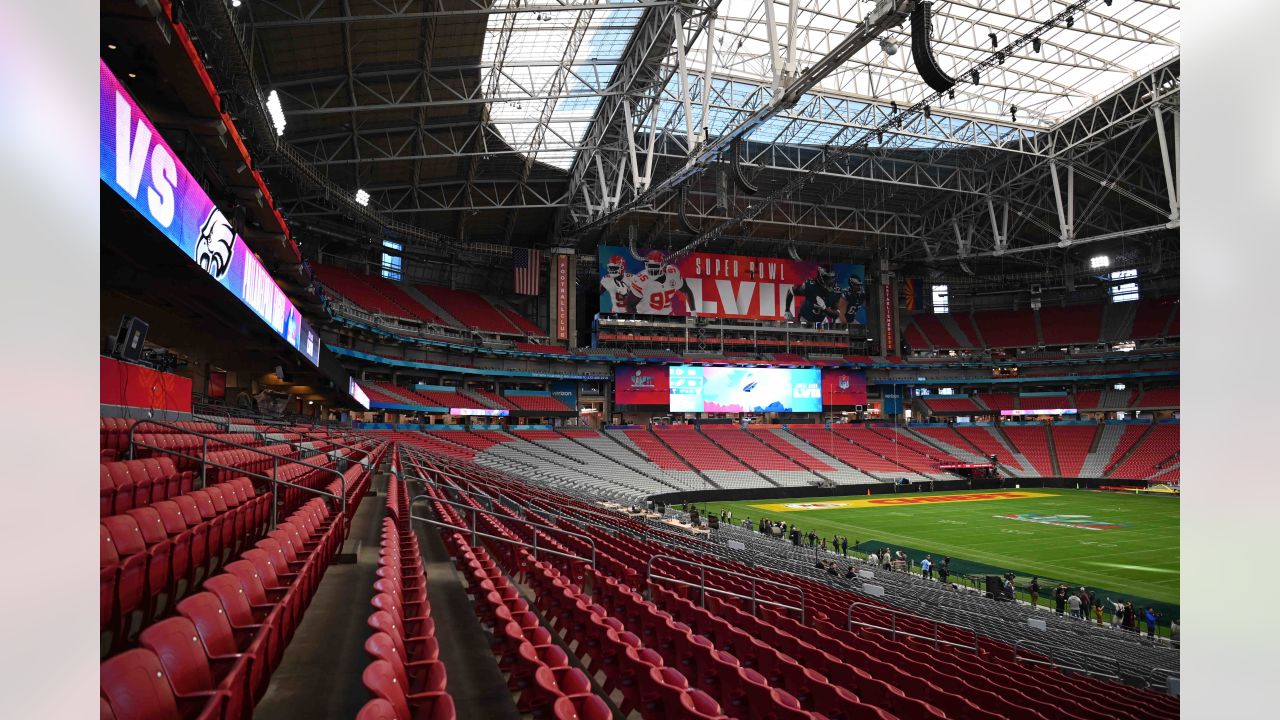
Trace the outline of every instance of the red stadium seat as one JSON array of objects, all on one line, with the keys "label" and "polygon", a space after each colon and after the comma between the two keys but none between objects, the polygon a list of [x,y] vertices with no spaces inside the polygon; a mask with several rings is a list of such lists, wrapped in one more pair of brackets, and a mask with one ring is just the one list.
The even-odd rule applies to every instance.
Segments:
[{"label": "red stadium seat", "polygon": [[196,718],[200,720],[214,720],[222,717],[222,709],[227,698],[224,692],[180,698],[175,696],[160,660],[152,651],[144,649],[133,649],[112,657],[102,663],[100,670],[100,693],[112,717],[122,720],[173,720],[177,718]]}]

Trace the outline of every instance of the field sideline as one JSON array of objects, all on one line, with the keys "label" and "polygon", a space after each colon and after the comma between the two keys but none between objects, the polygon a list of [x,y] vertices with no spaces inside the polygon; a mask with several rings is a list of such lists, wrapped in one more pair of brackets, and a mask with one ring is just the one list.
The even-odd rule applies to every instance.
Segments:
[{"label": "field sideline", "polygon": [[[936,562],[944,555],[1007,569],[1023,577],[1038,576],[1178,605],[1180,570],[1179,531],[1179,499],[1065,489],[995,490],[988,493],[1020,493],[1023,498],[958,501],[946,501],[942,498],[972,494],[959,492],[715,502],[699,505],[717,514],[723,509],[732,510],[735,526],[748,516],[756,526],[762,517],[797,525],[806,533],[812,528],[829,541],[834,533],[849,537],[851,550],[857,540],[933,553]],[[844,501],[853,506],[819,509],[783,509],[783,505],[837,503]],[[931,501],[901,502],[910,498],[927,498]]]}]

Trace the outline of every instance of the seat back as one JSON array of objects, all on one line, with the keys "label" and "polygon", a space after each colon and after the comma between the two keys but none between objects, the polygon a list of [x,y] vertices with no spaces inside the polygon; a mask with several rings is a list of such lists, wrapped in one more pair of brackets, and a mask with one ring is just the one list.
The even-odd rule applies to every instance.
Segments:
[{"label": "seat back", "polygon": [[217,595],[210,592],[198,592],[184,599],[176,605],[177,612],[189,621],[203,644],[206,654],[214,657],[234,654],[239,651],[232,627],[222,604]]},{"label": "seat back", "polygon": [[405,689],[398,681],[394,667],[388,662],[384,660],[375,660],[367,666],[362,675],[362,681],[371,694],[386,701],[391,704],[397,717],[406,718],[412,717],[405,695]]},{"label": "seat back", "polygon": [[127,556],[146,552],[146,545],[143,539],[141,531],[135,519],[127,515],[114,515],[102,519],[101,523],[108,531],[113,545],[120,556]]},{"label": "seat back", "polygon": [[398,716],[392,703],[382,698],[375,698],[366,703],[360,710],[356,716],[356,720],[411,720],[406,716]]},{"label": "seat back", "polygon": [[113,716],[122,720],[170,720],[181,717],[172,689],[164,674],[162,665],[158,657],[149,650],[140,648],[126,651],[110,658],[100,665],[100,693],[110,707]]},{"label": "seat back", "polygon": [[212,690],[214,686],[214,678],[209,666],[205,650],[199,638],[199,634],[191,621],[184,617],[174,617],[155,623],[141,632],[139,636],[139,643],[158,657],[172,688],[177,696]]}]

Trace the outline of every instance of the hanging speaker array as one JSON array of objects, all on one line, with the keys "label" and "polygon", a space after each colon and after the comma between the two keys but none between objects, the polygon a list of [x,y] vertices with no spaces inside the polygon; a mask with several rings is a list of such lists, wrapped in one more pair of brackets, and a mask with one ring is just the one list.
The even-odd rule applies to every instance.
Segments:
[{"label": "hanging speaker array", "polygon": [[918,2],[911,15],[912,54],[918,72],[924,81],[936,92],[945,92],[953,87],[956,81],[940,68],[933,54],[930,43],[931,17],[931,2],[927,1]]}]

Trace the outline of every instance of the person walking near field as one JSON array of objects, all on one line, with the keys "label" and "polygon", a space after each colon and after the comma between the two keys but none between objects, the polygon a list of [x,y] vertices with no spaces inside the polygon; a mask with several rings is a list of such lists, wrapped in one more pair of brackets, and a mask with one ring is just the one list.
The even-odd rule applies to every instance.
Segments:
[{"label": "person walking near field", "polygon": [[1028,588],[1031,603],[1034,607],[1038,607],[1040,588],[1038,581],[1038,577],[1033,576]]},{"label": "person walking near field", "polygon": [[1096,623],[1099,626],[1103,626],[1104,622],[1104,611],[1102,601],[1101,599],[1095,596],[1093,609]]},{"label": "person walking near field", "polygon": [[932,580],[932,563],[930,554],[925,557],[920,563],[922,579]]},{"label": "person walking near field", "polygon": [[1054,597],[1057,614],[1061,616],[1064,612],[1067,601],[1068,592],[1065,584],[1060,584],[1055,590]]}]

